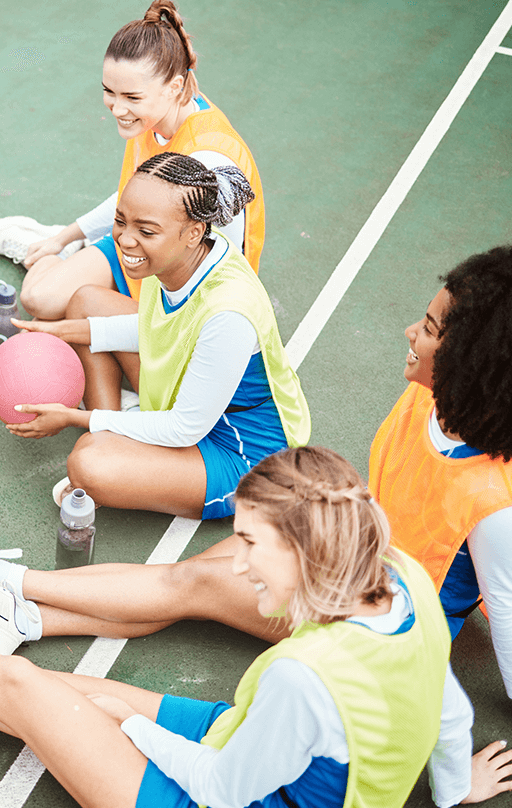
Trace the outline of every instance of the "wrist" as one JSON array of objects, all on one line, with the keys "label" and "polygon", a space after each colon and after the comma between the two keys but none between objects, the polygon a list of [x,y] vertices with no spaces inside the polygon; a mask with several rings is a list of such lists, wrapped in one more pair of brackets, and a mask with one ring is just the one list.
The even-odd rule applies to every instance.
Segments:
[{"label": "wrist", "polygon": [[74,426],[80,428],[89,429],[89,424],[91,415],[91,411],[86,411],[78,409],[69,409],[68,414],[69,426]]},{"label": "wrist", "polygon": [[82,231],[77,222],[74,222],[66,227],[59,233],[55,237],[59,244],[60,244],[63,250],[65,246],[76,240],[83,240],[85,236]]}]

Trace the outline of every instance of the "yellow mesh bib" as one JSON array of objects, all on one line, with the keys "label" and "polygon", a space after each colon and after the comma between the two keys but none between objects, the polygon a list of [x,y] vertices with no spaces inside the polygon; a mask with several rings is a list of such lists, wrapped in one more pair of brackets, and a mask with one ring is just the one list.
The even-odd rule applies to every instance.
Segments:
[{"label": "yellow mesh bib", "polygon": [[174,312],[167,314],[163,307],[160,284],[154,275],[142,282],[139,312],[139,349],[141,364],[139,387],[140,407],[144,410],[167,410],[172,408],[201,330],[206,321],[221,311],[234,311],[244,315],[253,325],[257,334],[271,391],[289,446],[303,446],[309,439],[311,426],[309,410],[297,376],[291,367],[280,338],[272,306],[263,286],[245,259],[227,238],[229,245],[227,253],[201,282],[187,301]]},{"label": "yellow mesh bib", "polygon": [[297,659],[312,668],[322,680],[332,695],[344,724],[350,754],[349,773],[344,808],[402,808],[435,745],[439,734],[444,683],[450,651],[450,635],[435,589],[427,574],[415,561],[404,554],[400,554],[402,565],[396,565],[397,572],[407,586],[414,605],[416,622],[408,632],[394,635],[381,635],[363,626],[341,621],[326,625],[304,624],[295,629],[290,638],[283,640],[257,658],[241,679],[235,694],[235,705],[216,719],[202,742],[218,749],[222,748],[245,718],[256,693],[260,677],[273,661],[282,657]]}]

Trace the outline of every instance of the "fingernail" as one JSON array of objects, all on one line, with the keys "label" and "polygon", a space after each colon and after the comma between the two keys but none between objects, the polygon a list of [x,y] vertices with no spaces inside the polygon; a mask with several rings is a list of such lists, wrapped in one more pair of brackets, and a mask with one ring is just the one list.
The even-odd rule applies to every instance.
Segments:
[{"label": "fingernail", "polygon": [[507,744],[507,740],[501,740],[500,743],[502,747],[505,747]]},{"label": "fingernail", "polygon": [[14,410],[19,411],[21,411],[22,407],[22,405],[15,405],[14,408]]}]

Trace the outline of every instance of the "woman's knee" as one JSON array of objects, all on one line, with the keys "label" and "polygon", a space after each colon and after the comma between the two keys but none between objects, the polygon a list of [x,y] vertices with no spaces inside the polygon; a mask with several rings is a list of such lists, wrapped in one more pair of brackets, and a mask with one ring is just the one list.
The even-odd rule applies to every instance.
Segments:
[{"label": "woman's knee", "polygon": [[52,255],[44,257],[37,261],[27,274],[23,282],[20,294],[20,301],[23,307],[31,316],[43,319],[51,319],[53,315],[55,306],[55,302],[49,288],[48,273],[52,266],[58,265],[62,264],[62,259]]},{"label": "woman's knee", "polygon": [[99,299],[104,291],[104,287],[99,287],[91,284],[87,284],[76,290],[72,295],[66,307],[65,315],[67,319],[81,319],[98,313],[99,309]]},{"label": "woman's knee", "polygon": [[108,478],[108,449],[106,445],[108,441],[108,433],[101,432],[92,434],[86,433],[80,437],[69,457],[67,465],[68,475],[74,486],[82,488],[96,500],[95,494],[103,485],[102,477],[105,471]]},{"label": "woman's knee", "polygon": [[5,656],[0,656],[0,692],[4,695],[9,691],[26,685],[37,669],[28,659],[17,655]]}]

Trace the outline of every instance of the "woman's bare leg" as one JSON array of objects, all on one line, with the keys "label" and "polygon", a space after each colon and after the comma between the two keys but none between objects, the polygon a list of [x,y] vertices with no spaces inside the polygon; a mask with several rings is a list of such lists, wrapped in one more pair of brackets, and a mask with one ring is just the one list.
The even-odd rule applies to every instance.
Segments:
[{"label": "woman's bare leg", "polygon": [[[121,400],[120,395],[122,377],[124,372],[136,392],[138,390],[140,363],[138,353],[115,352],[111,353],[91,353],[88,346],[80,345],[72,345],[82,362],[86,376],[86,385],[84,400],[87,409],[120,409]],[[79,319],[91,316],[111,316],[115,314],[135,314],[138,310],[138,303],[129,297],[99,286],[85,285],[74,293],[66,309],[66,319]]]},{"label": "woman's bare leg", "polygon": [[23,591],[25,597],[39,603],[43,620],[43,635],[84,634],[117,637],[144,636],[182,619],[208,619],[220,622],[271,642],[276,642],[291,633],[284,622],[262,618],[258,611],[256,595],[251,583],[244,578],[233,575],[231,570],[237,539],[233,535],[198,556],[174,564],[160,565],[106,564],[52,572],[29,570],[24,574]]},{"label": "woman's bare leg", "polygon": [[92,434],[88,433],[80,437],[68,459],[68,475],[73,486],[84,488],[97,504],[115,508],[147,510],[197,519],[201,519],[206,493],[206,470],[201,453],[197,446],[178,448],[157,446],[105,431]]},{"label": "woman's bare leg", "polygon": [[[77,687],[70,685],[70,677],[64,677],[39,669],[22,657],[0,657],[0,727],[10,734],[20,738],[31,748],[41,761],[80,805],[89,808],[128,808],[135,805],[147,760],[121,730],[118,723],[83,694],[79,688],[88,688],[89,682],[77,682]],[[106,680],[92,680],[93,692],[101,692]],[[159,694],[153,694],[155,704]]]},{"label": "woman's bare leg", "polygon": [[116,289],[108,259],[98,248],[91,246],[77,252],[65,260],[53,255],[43,257],[28,270],[22,286],[20,298],[23,306],[32,316],[45,320],[55,320],[64,318],[66,308],[72,295],[84,284],[93,284],[112,290]]}]

